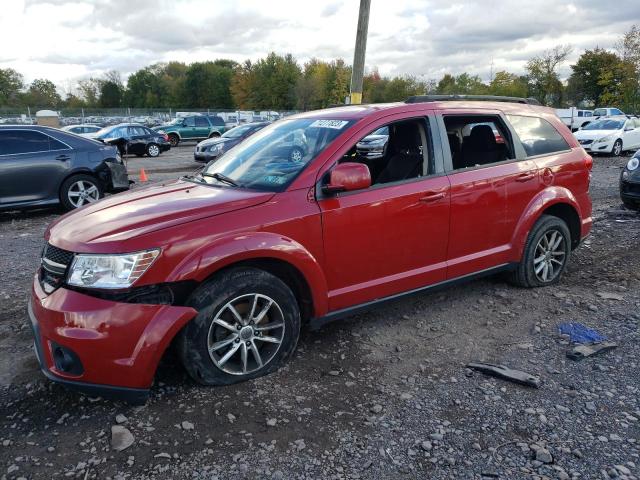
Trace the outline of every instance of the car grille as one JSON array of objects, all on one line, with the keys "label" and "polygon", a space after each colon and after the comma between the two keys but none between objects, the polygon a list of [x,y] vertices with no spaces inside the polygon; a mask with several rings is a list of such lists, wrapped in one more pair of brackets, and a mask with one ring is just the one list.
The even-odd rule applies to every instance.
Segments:
[{"label": "car grille", "polygon": [[586,140],[582,139],[578,142],[582,145],[589,145],[594,142],[592,141],[594,140]]},{"label": "car grille", "polygon": [[40,274],[39,275],[40,285],[46,293],[50,293],[61,286],[64,280],[67,270],[71,263],[74,256],[73,252],[67,251],[54,246],[47,243],[44,248],[42,253]]}]

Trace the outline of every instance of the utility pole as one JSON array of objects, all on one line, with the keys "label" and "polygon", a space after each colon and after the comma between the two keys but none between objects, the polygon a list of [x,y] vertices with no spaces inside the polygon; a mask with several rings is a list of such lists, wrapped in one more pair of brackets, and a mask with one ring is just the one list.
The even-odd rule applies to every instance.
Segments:
[{"label": "utility pole", "polygon": [[351,80],[350,95],[350,104],[362,104],[363,81],[365,58],[369,16],[370,6],[371,0],[360,0],[360,5],[357,29],[354,57]]}]

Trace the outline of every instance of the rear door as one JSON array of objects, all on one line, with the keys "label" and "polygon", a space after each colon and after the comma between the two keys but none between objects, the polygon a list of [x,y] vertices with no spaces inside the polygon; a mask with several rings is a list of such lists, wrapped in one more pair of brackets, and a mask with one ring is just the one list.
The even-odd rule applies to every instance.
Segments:
[{"label": "rear door", "polygon": [[2,173],[0,177],[0,204],[6,204],[42,201],[58,198],[60,185],[73,160],[75,153],[69,146],[39,131],[15,129],[17,130],[0,130],[0,169]]},{"label": "rear door", "polygon": [[206,117],[202,116],[195,116],[195,137],[200,138],[208,138],[211,128],[209,121]]},{"label": "rear door", "polygon": [[132,154],[141,155],[145,154],[148,141],[148,137],[147,133],[143,127],[137,126],[128,126],[129,146],[128,153]]}]

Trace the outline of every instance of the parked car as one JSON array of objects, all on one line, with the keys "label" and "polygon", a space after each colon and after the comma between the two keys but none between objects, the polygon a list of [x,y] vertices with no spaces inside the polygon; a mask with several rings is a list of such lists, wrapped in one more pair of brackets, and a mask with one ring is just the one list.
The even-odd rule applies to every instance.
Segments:
[{"label": "parked car", "polygon": [[638,150],[627,163],[621,173],[620,180],[620,193],[621,199],[626,208],[637,211],[640,210],[640,150]]},{"label": "parked car", "polygon": [[172,147],[177,146],[181,141],[190,140],[201,140],[213,137],[221,136],[227,129],[224,119],[218,116],[194,115],[174,119],[174,121],[168,124],[154,128],[156,131],[167,134]]},{"label": "parked car", "polygon": [[[41,368],[50,379],[95,394],[117,395],[138,403],[146,398],[158,364],[169,344],[174,344],[186,369],[196,382],[208,385],[228,385],[274,372],[293,355],[303,325],[318,326],[402,296],[497,272],[508,272],[512,282],[523,287],[546,287],[559,281],[572,253],[592,228],[589,176],[593,161],[552,111],[523,99],[517,102],[448,101],[441,96],[423,96],[395,104],[345,107],[303,113],[275,122],[244,141],[198,173],[170,182],[144,187],[58,219],[47,229],[41,267],[33,283],[29,312]],[[384,157],[372,160],[357,153],[357,143],[382,127],[389,128],[388,145]],[[301,159],[283,158],[279,149],[282,144],[294,145],[296,137],[307,144]],[[466,137],[463,133],[469,124],[476,124]],[[505,141],[497,144],[494,128]]]},{"label": "parked car", "polygon": [[621,116],[625,115],[620,109],[612,107],[601,107],[593,110],[593,117],[598,118],[605,118],[610,117]]},{"label": "parked car", "polygon": [[356,144],[357,154],[371,158],[379,158],[384,156],[388,142],[389,134],[388,127],[382,127],[366,137]]},{"label": "parked car", "polygon": [[592,110],[579,109],[574,107],[563,109],[556,109],[555,111],[557,115],[572,132],[584,127],[594,120],[593,114]]},{"label": "parked car", "polygon": [[114,126],[106,127],[95,134],[95,138],[101,142],[116,146],[122,155],[129,154],[133,154],[139,157],[146,155],[153,157],[157,157],[161,153],[169,150],[171,145],[166,134],[162,134],[142,125],[136,124],[122,123]]},{"label": "parked car", "polygon": [[596,120],[574,134],[580,144],[586,150],[593,153],[601,153],[619,156],[624,151],[640,148],[640,119],[636,118],[614,117]]},{"label": "parked car", "polygon": [[61,204],[68,211],[96,201],[104,196],[104,192],[114,192],[129,189],[129,183],[126,169],[118,152],[115,148],[73,134],[49,127],[37,126],[0,126],[0,169],[3,173],[0,177],[0,210],[8,210],[32,207],[43,207]]},{"label": "parked car", "polygon": [[86,124],[81,124],[77,125],[70,125],[62,127],[61,130],[76,134],[83,136],[86,136],[90,138],[102,129],[102,127],[98,125]]},{"label": "parked car", "polygon": [[268,125],[271,122],[257,122],[235,127],[227,131],[219,137],[214,137],[203,141],[197,144],[194,153],[194,160],[198,162],[208,162],[217,158],[230,149],[251,135]]}]

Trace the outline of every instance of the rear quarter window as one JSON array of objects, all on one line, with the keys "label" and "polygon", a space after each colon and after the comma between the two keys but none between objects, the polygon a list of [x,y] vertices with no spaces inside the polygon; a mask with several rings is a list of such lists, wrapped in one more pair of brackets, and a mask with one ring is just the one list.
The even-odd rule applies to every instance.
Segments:
[{"label": "rear quarter window", "polygon": [[544,155],[570,150],[570,147],[566,141],[551,123],[539,117],[533,117],[514,115],[507,115],[508,119],[519,138],[524,149],[528,157]]}]

